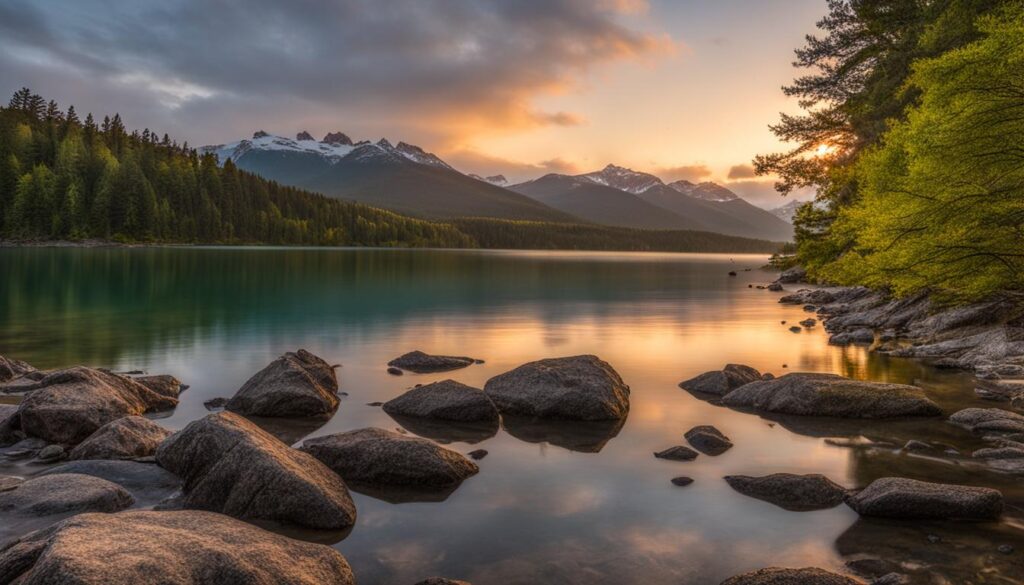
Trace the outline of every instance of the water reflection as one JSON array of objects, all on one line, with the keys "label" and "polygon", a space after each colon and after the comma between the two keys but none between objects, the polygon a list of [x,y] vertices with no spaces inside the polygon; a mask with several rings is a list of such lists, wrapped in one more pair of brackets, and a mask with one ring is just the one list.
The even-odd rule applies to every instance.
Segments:
[{"label": "water reflection", "polygon": [[[435,573],[465,579],[477,585],[523,583],[716,583],[736,572],[771,565],[842,567],[846,561],[871,555],[908,556],[951,583],[988,581],[987,571],[1009,580],[1018,557],[993,553],[1001,542],[1017,542],[1024,492],[1020,479],[967,465],[961,455],[903,453],[898,448],[912,438],[969,452],[981,445],[978,437],[943,421],[838,421],[756,415],[717,406],[678,389],[677,382],[730,363],[743,363],[776,375],[794,371],[828,372],[881,381],[918,384],[947,412],[970,405],[991,406],[973,396],[973,377],[867,353],[866,347],[829,347],[821,327],[793,335],[780,321],[797,322],[806,316],[800,307],[778,305],[776,294],[750,287],[773,276],[757,270],[766,258],[729,256],[371,250],[169,249],[88,250],[0,249],[0,352],[48,369],[77,363],[174,375],[191,387],[160,423],[175,430],[209,413],[203,401],[229,395],[279,354],[302,347],[344,367],[337,372],[345,395],[333,418],[304,426],[278,420],[265,427],[288,442],[364,427],[403,428],[463,452],[482,447],[489,451],[479,474],[452,492],[432,499],[354,492],[359,518],[350,535],[302,535],[334,544],[349,559],[361,583],[412,583]],[[913,556],[910,544],[885,548],[887,527],[864,526],[847,507],[796,514],[734,492],[722,479],[725,475],[819,472],[850,488],[890,475],[1000,487],[1008,498],[1007,520],[964,530],[961,564]],[[623,424],[583,426],[510,419],[500,428],[462,428],[395,419],[366,403],[388,401],[414,385],[449,378],[479,388],[491,377],[538,358],[596,353],[615,367],[632,389],[630,415]],[[725,454],[684,463],[655,460],[650,453],[681,442],[687,428],[712,423],[736,444]],[[448,374],[388,376],[384,364],[410,348],[443,355],[473,355],[487,362]],[[694,477],[694,484],[679,490],[668,481],[679,474]],[[912,544],[918,529],[900,524]],[[862,446],[837,446],[836,437]]]}]

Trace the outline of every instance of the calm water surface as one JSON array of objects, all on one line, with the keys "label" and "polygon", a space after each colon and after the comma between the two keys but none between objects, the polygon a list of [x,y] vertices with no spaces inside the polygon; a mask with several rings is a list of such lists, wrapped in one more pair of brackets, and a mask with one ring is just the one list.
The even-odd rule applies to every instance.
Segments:
[{"label": "calm water surface", "polygon": [[[288,441],[367,426],[394,428],[402,426],[368,402],[389,400],[416,384],[448,378],[480,387],[491,376],[538,358],[593,353],[612,363],[632,389],[631,411],[623,428],[548,428],[510,420],[494,436],[471,434],[449,443],[456,450],[488,449],[481,471],[443,501],[394,503],[355,493],[359,521],[350,535],[295,534],[332,544],[349,559],[360,583],[409,583],[437,574],[485,585],[541,583],[600,584],[714,584],[737,572],[770,565],[842,568],[845,561],[879,557],[904,564],[920,583],[1019,583],[1024,572],[1020,481],[944,459],[909,456],[890,448],[836,446],[834,439],[870,438],[900,445],[910,438],[938,441],[967,452],[981,445],[970,435],[940,421],[877,424],[763,417],[713,406],[676,387],[681,380],[734,361],[779,375],[791,371],[833,372],[864,379],[920,384],[949,412],[974,403],[972,377],[869,354],[865,348],[831,347],[820,327],[794,335],[787,326],[807,317],[801,308],[778,305],[778,294],[747,287],[774,278],[759,269],[766,257],[666,254],[288,249],[156,248],[152,249],[0,249],[0,352],[48,369],[76,364],[174,374],[190,386],[177,409],[160,422],[175,430],[206,414],[203,401],[232,394],[246,379],[281,353],[302,347],[344,367],[338,371],[345,396],[336,415],[320,427],[284,429]],[[868,523],[844,506],[819,512],[788,512],[730,490],[724,474],[819,473],[852,488],[889,475],[1000,487],[1012,504],[1004,522],[990,524]],[[737,445],[724,455],[683,463],[655,460],[651,452],[684,442],[682,433],[697,424],[714,424]],[[478,357],[487,363],[447,374],[387,376],[385,362],[411,349]],[[694,477],[695,484],[679,489],[668,481],[679,474]],[[407,426],[407,431],[438,439],[437,429]],[[995,547],[1008,542],[1019,552],[1002,556]]]}]

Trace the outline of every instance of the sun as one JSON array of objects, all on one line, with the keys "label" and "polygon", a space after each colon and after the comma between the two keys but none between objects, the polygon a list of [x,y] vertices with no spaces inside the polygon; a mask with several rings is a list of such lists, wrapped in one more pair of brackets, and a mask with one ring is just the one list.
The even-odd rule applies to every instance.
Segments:
[{"label": "sun", "polygon": [[830,155],[836,152],[837,148],[833,145],[823,143],[823,144],[818,145],[814,152],[814,156],[819,158]]}]

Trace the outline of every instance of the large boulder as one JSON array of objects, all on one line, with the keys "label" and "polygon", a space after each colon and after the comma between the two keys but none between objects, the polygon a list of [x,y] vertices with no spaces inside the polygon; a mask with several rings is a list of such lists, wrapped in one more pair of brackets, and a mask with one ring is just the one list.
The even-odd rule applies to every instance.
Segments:
[{"label": "large boulder", "polygon": [[134,502],[132,495],[122,487],[109,481],[86,475],[65,473],[41,476],[29,479],[12,490],[0,492],[0,512],[5,512],[28,516],[45,516],[57,514],[88,512],[115,512],[130,507]]},{"label": "large boulder", "polygon": [[322,462],[348,482],[371,486],[399,486],[417,488],[441,488],[455,486],[479,471],[478,466],[461,454],[445,448],[425,439],[407,436],[377,428],[366,428],[309,439],[301,445],[301,450]]},{"label": "large boulder", "polygon": [[801,568],[797,569],[772,567],[757,570],[732,577],[723,581],[720,585],[864,585],[861,581],[818,568]]},{"label": "large boulder", "polygon": [[724,405],[732,407],[747,407],[762,411],[782,414],[869,419],[922,416],[937,416],[942,414],[940,407],[925,396],[923,390],[914,386],[885,383],[858,381],[832,374],[792,373],[778,378],[750,383],[730,392],[721,400]]},{"label": "large boulder", "polygon": [[799,266],[795,266],[781,272],[776,282],[789,284],[803,281],[806,277],[806,270]]},{"label": "large boulder", "polygon": [[115,420],[104,425],[70,451],[70,460],[88,459],[128,459],[152,456],[161,443],[173,433],[145,417],[133,415]]},{"label": "large boulder", "polygon": [[482,390],[451,380],[444,380],[415,388],[398,397],[383,404],[383,410],[390,415],[460,422],[496,422],[499,418],[498,410],[487,395]]},{"label": "large boulder", "polygon": [[11,404],[0,404],[0,447],[8,446],[16,442],[20,439],[19,432],[17,429],[17,416],[18,406]]},{"label": "large boulder", "polygon": [[463,368],[478,362],[475,358],[460,356],[431,355],[417,350],[405,354],[388,362],[388,366],[417,373],[432,373],[448,371]]},{"label": "large boulder", "polygon": [[224,406],[227,410],[248,416],[281,417],[306,417],[329,416],[335,412],[339,404],[337,379],[333,368],[322,359],[301,348],[296,352],[289,352],[278,358],[248,380]]},{"label": "large boulder", "polygon": [[47,374],[19,405],[16,417],[22,431],[31,436],[42,438],[49,442],[74,445],[84,440],[105,424],[126,416],[171,409],[177,406],[177,399],[159,394],[127,377],[87,367],[77,366]]},{"label": "large boulder", "polygon": [[336,474],[314,458],[290,447],[240,416],[227,412],[219,412],[195,421],[166,440],[157,451],[156,458],[160,465],[182,478],[184,482],[181,505],[186,508],[215,511],[246,520],[268,520],[321,529],[344,529],[354,525],[356,510],[345,484]]},{"label": "large boulder", "polygon": [[28,373],[36,371],[34,367],[23,361],[11,358],[0,356],[0,383],[6,382],[22,376]]},{"label": "large boulder", "polygon": [[141,583],[159,583],[163,585],[192,585],[214,583],[221,585],[352,585],[356,582],[350,567],[342,555],[328,546],[294,540],[219,514],[197,511],[130,511],[117,514],[81,514],[8,543],[0,551],[0,582],[24,585],[45,585],[59,583],[90,585]]},{"label": "large boulder", "polygon": [[728,364],[723,370],[706,372],[688,380],[682,382],[678,385],[687,391],[722,396],[741,386],[762,379],[762,374],[757,370],[749,366],[738,364]]},{"label": "large boulder", "polygon": [[607,363],[593,355],[581,355],[572,357],[545,359],[525,364],[509,372],[497,376],[487,381],[484,390],[502,414],[517,416],[586,421],[613,420],[626,418],[629,410],[629,388],[614,369]]},{"label": "large boulder", "polygon": [[747,496],[762,500],[791,511],[807,511],[825,509],[835,507],[844,501],[848,490],[819,474],[800,475],[785,473],[778,473],[760,477],[740,475],[726,476],[725,481],[736,491]]},{"label": "large boulder", "polygon": [[889,477],[876,480],[864,489],[847,498],[847,504],[857,512],[864,516],[905,519],[952,519],[991,520],[1000,517],[1004,506],[1003,496],[997,489],[926,482],[904,478]]},{"label": "large boulder", "polygon": [[707,455],[716,456],[721,454],[734,446],[731,440],[713,426],[707,425],[700,425],[691,429],[684,434],[685,437],[692,447]]}]

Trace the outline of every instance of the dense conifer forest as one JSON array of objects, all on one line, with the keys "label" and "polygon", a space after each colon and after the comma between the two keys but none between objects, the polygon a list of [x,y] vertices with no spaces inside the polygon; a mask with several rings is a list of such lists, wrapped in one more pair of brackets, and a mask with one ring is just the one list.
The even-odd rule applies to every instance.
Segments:
[{"label": "dense conifer forest", "polygon": [[776,243],[697,232],[657,232],[583,225],[492,220],[463,220],[453,223],[426,221],[281,185],[237,168],[229,159],[220,164],[213,154],[199,155],[196,150],[150,131],[128,131],[118,114],[98,122],[89,114],[82,118],[71,105],[66,110],[25,88],[15,93],[7,108],[0,108],[0,235],[9,240],[73,240],[92,239],[144,243],[177,243],[500,248],[753,252],[773,252],[780,247]]}]

